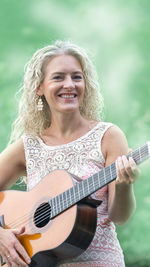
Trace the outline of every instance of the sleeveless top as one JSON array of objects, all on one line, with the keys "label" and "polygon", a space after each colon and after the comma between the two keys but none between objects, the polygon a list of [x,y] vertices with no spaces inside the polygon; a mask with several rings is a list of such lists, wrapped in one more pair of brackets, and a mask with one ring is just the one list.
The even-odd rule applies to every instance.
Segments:
[{"label": "sleeveless top", "polygon": [[[101,141],[107,129],[113,125],[113,124],[105,122],[99,122],[96,126],[84,135],[72,142],[57,146],[47,146],[38,136],[30,135],[22,135],[24,146],[26,159],[27,179],[27,190],[30,190],[34,187],[50,172],[57,169],[65,169],[70,173],[83,179],[85,179],[104,168],[105,164],[105,160],[102,154],[101,147]],[[90,266],[91,267],[125,267],[123,254],[117,236],[114,223],[108,218],[108,184],[106,186],[94,193],[95,198],[102,200],[102,204],[97,209],[97,228],[93,239],[89,247],[81,255],[62,264],[59,266],[66,267],[73,267],[77,266],[84,267]]]}]

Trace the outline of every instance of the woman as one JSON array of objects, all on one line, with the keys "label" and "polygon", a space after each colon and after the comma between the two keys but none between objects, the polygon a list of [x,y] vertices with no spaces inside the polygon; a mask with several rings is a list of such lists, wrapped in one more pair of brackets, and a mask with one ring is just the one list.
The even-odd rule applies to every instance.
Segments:
[{"label": "woman", "polygon": [[[87,250],[79,256],[73,259],[61,264],[61,266],[93,266],[110,267],[108,266],[120,267],[125,266],[124,261],[123,254],[116,236],[114,223],[119,224],[123,224],[129,219],[135,208],[135,200],[133,190],[133,184],[137,176],[138,171],[135,163],[132,158],[127,159],[125,155],[129,150],[125,135],[117,126],[100,120],[103,104],[103,100],[99,90],[99,86],[94,68],[85,51],[79,47],[69,42],[64,42],[58,41],[53,45],[47,46],[37,51],[33,56],[27,66],[24,81],[23,92],[19,108],[19,115],[14,125],[14,130],[11,137],[11,145],[7,147],[0,157],[0,188],[3,190],[11,186],[21,176],[27,176],[27,190],[31,190],[50,172],[56,169],[64,169],[76,176],[85,179],[116,160],[117,172],[117,179],[95,193],[95,198],[103,201],[97,209],[98,216],[96,232],[93,240]],[[26,229],[23,225],[21,228],[9,230],[0,229],[0,253],[9,266],[26,266],[30,263],[30,259],[25,250],[17,238],[21,234],[25,233]],[[46,266],[53,266],[48,261]]]}]

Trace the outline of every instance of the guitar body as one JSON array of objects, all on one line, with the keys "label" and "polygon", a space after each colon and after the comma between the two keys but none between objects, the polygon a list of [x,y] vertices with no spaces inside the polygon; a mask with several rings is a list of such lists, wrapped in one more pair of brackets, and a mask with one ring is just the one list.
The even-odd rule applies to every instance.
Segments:
[{"label": "guitar body", "polygon": [[[116,179],[117,175],[115,162],[114,162],[90,177],[74,185],[72,178],[65,170],[57,170],[52,172],[48,175],[32,190],[28,192],[16,191],[8,191],[0,192],[0,222],[2,227],[10,229],[17,228],[21,226],[25,226],[25,233],[18,238],[32,259],[31,266],[41,267],[55,266],[66,259],[78,256],[88,248],[94,236],[97,223],[97,214],[96,207],[101,204],[101,201],[88,198],[90,195]],[[138,165],[139,164],[150,156],[150,141],[148,143],[127,155],[127,158],[132,157]],[[46,258],[48,259],[48,266]]]},{"label": "guitar body", "polygon": [[62,260],[80,255],[90,244],[94,236],[95,230],[96,230],[97,218],[96,206],[94,206],[92,202],[82,200],[75,205],[69,208],[50,220],[46,218],[42,223],[37,223],[37,218],[41,216],[41,207],[51,199],[62,193],[74,185],[72,178],[65,170],[57,170],[52,172],[43,179],[33,190],[26,192],[11,190],[0,192],[0,216],[4,215],[4,228],[13,229],[21,226],[25,226],[25,233],[18,238],[33,261],[33,266],[38,266],[41,253],[51,260],[53,267]]}]

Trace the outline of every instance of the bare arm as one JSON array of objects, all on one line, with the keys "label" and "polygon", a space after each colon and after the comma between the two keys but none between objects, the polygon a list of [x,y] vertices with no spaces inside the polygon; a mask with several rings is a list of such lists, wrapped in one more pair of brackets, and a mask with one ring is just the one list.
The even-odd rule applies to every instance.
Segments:
[{"label": "bare arm", "polygon": [[22,139],[21,139],[9,146],[0,154],[0,190],[2,190],[6,189],[16,182],[19,177],[24,175],[26,174],[25,159],[24,149]]},{"label": "bare arm", "polygon": [[102,150],[106,159],[106,166],[113,162],[117,159],[116,163],[117,171],[117,180],[109,184],[108,212],[109,216],[111,220],[118,224],[122,224],[126,222],[129,218],[135,209],[136,205],[133,188],[133,183],[136,178],[138,171],[135,163],[132,159],[128,160],[125,156],[121,157],[118,156],[126,155],[129,151],[129,150],[126,138],[122,131],[117,127],[113,125],[106,133],[103,139],[102,146]]},{"label": "bare arm", "polygon": [[[5,149],[0,155],[0,190],[2,190],[6,189],[16,182],[19,177],[26,174],[25,161],[24,149],[22,140],[21,139],[16,142]],[[23,267],[27,266],[27,262],[30,263],[30,259],[26,251],[17,238],[17,237],[25,232],[25,228],[26,227],[22,226],[20,228],[14,229],[4,229],[0,227],[0,254],[4,259],[7,264],[7,266],[23,266]],[[16,265],[11,265],[14,264]]]}]

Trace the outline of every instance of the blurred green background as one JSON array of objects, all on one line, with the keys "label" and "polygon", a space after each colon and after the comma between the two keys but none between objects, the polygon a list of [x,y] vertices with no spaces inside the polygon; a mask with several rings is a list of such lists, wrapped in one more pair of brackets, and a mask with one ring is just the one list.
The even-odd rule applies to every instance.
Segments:
[{"label": "blurred green background", "polygon": [[[139,146],[150,140],[150,96],[149,81],[150,65],[149,61],[150,57],[150,17],[149,13],[150,7],[150,0],[114,0],[110,1],[102,0],[0,0],[0,126],[0,152],[4,149],[9,139],[11,128],[11,124],[16,116],[17,108],[17,104],[15,94],[22,82],[25,64],[36,50],[58,39],[69,39],[88,50],[91,53],[98,72],[101,88],[105,102],[105,120],[110,121],[118,125],[126,134],[130,147],[134,149]],[[142,173],[135,186],[135,191],[137,202],[137,208],[135,213],[125,226],[117,227],[118,235],[120,242],[125,254],[126,266],[150,266],[150,162],[149,160],[140,167]]]}]

